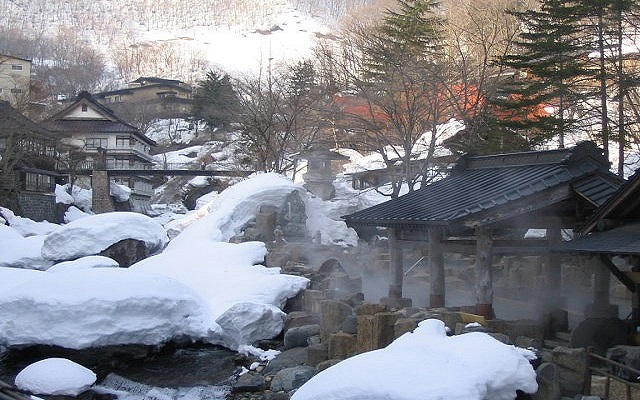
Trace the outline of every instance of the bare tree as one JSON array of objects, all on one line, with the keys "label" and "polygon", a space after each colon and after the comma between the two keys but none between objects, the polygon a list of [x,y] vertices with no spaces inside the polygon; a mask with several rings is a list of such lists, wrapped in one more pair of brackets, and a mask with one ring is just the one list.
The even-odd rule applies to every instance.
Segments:
[{"label": "bare tree", "polygon": [[[421,10],[403,30],[395,31],[396,15],[411,15],[410,10],[386,11],[384,21],[372,26],[353,22],[344,33],[344,38],[339,49],[328,45],[318,47],[320,65],[331,66],[331,71],[323,70],[323,80],[334,82],[335,87],[342,89],[342,95],[337,96],[332,111],[336,122],[352,145],[368,152],[377,152],[382,157],[391,177],[391,197],[397,197],[404,183],[412,190],[426,184],[434,177],[432,169],[436,163],[435,152],[439,137],[438,125],[447,120],[452,106],[443,94],[447,80],[445,65],[437,61],[442,55],[437,55],[439,23],[428,2],[404,2],[402,6],[413,7]],[[414,151],[419,143],[423,145],[419,154]],[[427,22],[424,18],[436,18]]]},{"label": "bare tree", "polygon": [[15,190],[16,179],[14,175],[17,168],[26,167],[53,170],[59,156],[58,149],[58,144],[51,134],[24,116],[6,102],[0,100],[0,186]]},{"label": "bare tree", "polygon": [[321,97],[315,86],[315,78],[308,76],[306,80],[295,74],[308,63],[301,66],[280,69],[275,75],[270,67],[262,74],[239,81],[234,85],[237,89],[241,112],[239,119],[241,140],[246,144],[246,149],[253,157],[255,169],[263,171],[285,172],[294,169],[295,163],[291,156],[307,149],[314,143],[322,126],[321,119],[312,117],[316,114],[317,104]]}]

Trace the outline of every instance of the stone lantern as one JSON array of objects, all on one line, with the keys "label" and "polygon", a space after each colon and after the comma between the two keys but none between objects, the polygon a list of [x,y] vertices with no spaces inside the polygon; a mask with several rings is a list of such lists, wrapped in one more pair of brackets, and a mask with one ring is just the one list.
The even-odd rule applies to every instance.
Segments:
[{"label": "stone lantern", "polygon": [[304,187],[312,193],[324,200],[328,200],[334,197],[335,193],[335,189],[333,182],[336,176],[331,167],[331,160],[347,160],[349,158],[326,148],[317,148],[297,156],[298,159],[307,159],[307,172],[303,175]]}]

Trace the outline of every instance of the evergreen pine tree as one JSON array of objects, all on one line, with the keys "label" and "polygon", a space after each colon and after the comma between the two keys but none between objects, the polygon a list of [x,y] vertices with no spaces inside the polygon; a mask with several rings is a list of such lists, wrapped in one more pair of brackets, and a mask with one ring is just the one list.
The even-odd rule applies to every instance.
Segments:
[{"label": "evergreen pine tree", "polygon": [[587,59],[591,48],[580,23],[587,12],[581,1],[543,0],[540,10],[532,10],[521,12],[511,11],[525,26],[516,43],[518,52],[504,56],[498,61],[504,66],[513,70],[513,78],[504,84],[502,96],[494,101],[498,107],[499,124],[522,134],[532,147],[558,135],[560,148],[564,146],[564,134],[574,128],[575,120],[571,117],[570,109],[590,95],[584,84],[585,77],[589,75]]},{"label": "evergreen pine tree", "polygon": [[235,116],[238,110],[238,100],[229,76],[215,71],[209,71],[206,75],[205,79],[199,82],[193,97],[193,103],[191,111],[191,118],[195,120],[200,120],[205,121],[210,128],[223,128],[234,122]]},{"label": "evergreen pine tree", "polygon": [[440,27],[442,20],[433,13],[439,3],[433,0],[397,0],[397,11],[387,10],[382,22],[373,33],[372,38],[365,46],[363,55],[364,77],[373,82],[383,81],[399,70],[406,70],[408,66],[424,64],[426,62],[434,62],[437,58],[437,53],[441,48],[441,34]]}]

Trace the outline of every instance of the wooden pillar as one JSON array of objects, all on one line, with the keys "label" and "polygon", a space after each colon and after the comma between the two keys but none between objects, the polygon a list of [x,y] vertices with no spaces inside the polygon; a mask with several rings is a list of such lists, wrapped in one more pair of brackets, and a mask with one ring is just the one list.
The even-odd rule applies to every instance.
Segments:
[{"label": "wooden pillar", "polygon": [[618,317],[618,306],[610,304],[610,286],[611,274],[604,261],[597,257],[593,257],[588,261],[593,267],[593,304],[587,304],[585,311],[585,317],[600,318]]},{"label": "wooden pillar", "polygon": [[389,228],[389,233],[388,238],[390,257],[390,282],[388,294],[388,298],[402,298],[403,280],[404,271],[403,270],[403,262],[402,251],[400,247],[397,235],[397,231],[393,228]]},{"label": "wooden pillar", "polygon": [[[548,324],[547,327],[549,333],[568,330],[568,315],[565,310],[566,306],[566,298],[562,296],[562,254],[557,252],[550,251],[546,258],[545,281],[547,290],[544,291],[542,300],[544,317]],[[562,241],[560,228],[546,228],[546,236],[549,249],[557,247]]]},{"label": "wooden pillar", "polygon": [[594,303],[598,308],[602,307],[603,308],[608,307],[610,303],[610,277],[611,275],[608,269],[598,261],[594,260],[595,262],[593,288],[593,297]]},{"label": "wooden pillar", "polygon": [[[550,252],[547,259],[547,281],[552,297],[558,299],[561,295],[562,268],[561,264],[562,258],[562,254],[555,252]],[[547,229],[547,240],[550,247],[554,247],[561,243],[561,233],[560,229]]]},{"label": "wooden pillar", "polygon": [[442,238],[442,229],[439,227],[434,227],[429,229],[428,234],[428,257],[430,269],[430,308],[438,308],[445,307],[445,289],[444,262],[443,251],[441,242]]},{"label": "wooden pillar", "polygon": [[492,230],[487,228],[477,227],[476,232],[477,239],[476,246],[476,264],[475,268],[476,276],[476,313],[483,316],[487,319],[493,319],[494,315],[493,308],[493,293],[492,270]]},{"label": "wooden pillar", "polygon": [[[631,319],[635,321],[640,321],[640,285],[637,283],[635,283],[635,292],[632,293],[632,306]],[[640,272],[640,258],[636,256],[630,256],[627,261],[631,264],[632,272]]]},{"label": "wooden pillar", "polygon": [[389,228],[388,232],[389,232],[388,236],[390,259],[390,282],[388,294],[388,297],[382,298],[380,303],[384,304],[391,309],[400,309],[412,306],[412,299],[402,297],[404,272],[402,250],[398,238],[398,233],[395,229]]}]

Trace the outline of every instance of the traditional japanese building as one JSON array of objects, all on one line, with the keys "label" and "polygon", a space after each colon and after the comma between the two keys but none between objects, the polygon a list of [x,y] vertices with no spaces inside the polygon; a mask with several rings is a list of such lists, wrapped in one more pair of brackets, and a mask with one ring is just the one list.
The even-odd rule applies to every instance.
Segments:
[{"label": "traditional japanese building", "polygon": [[[475,260],[474,274],[475,284],[475,312],[487,318],[494,318],[493,262],[495,257],[508,255],[517,256],[533,256],[542,260],[540,266],[545,289],[545,295],[529,300],[544,302],[543,306],[550,311],[563,309],[561,289],[561,255],[553,251],[562,240],[561,231],[573,232],[585,223],[621,186],[622,180],[610,172],[610,166],[601,149],[591,142],[584,142],[567,149],[524,152],[475,157],[464,156],[459,159],[447,177],[411,193],[343,217],[347,225],[364,234],[374,229],[382,230],[388,238],[391,261],[391,272],[388,296],[384,301],[397,306],[406,306],[411,302],[403,297],[404,266],[403,251],[407,243],[424,247],[430,275],[429,300],[431,307],[443,307],[447,305],[444,265],[446,252],[466,254]],[[530,238],[525,234],[532,229],[542,229],[545,234],[541,237]]]},{"label": "traditional japanese building", "polygon": [[[117,170],[150,170],[154,163],[153,159],[150,154],[150,147],[157,145],[154,141],[145,136],[138,128],[123,121],[110,109],[96,101],[88,92],[81,92],[73,104],[43,122],[44,126],[67,144],[75,148],[75,158],[81,161],[67,167],[67,173],[88,176],[94,169]],[[142,212],[148,207],[148,203],[153,191],[150,178],[143,174],[117,177],[117,183],[126,185],[132,190],[130,200],[131,205],[134,211]],[[100,168],[96,168],[99,161],[103,163]],[[84,182],[89,187],[91,182]]]}]

